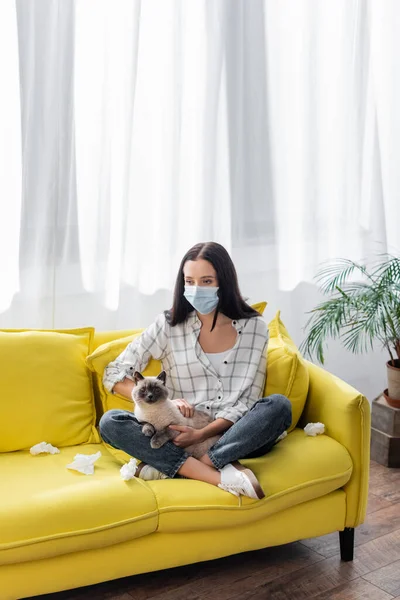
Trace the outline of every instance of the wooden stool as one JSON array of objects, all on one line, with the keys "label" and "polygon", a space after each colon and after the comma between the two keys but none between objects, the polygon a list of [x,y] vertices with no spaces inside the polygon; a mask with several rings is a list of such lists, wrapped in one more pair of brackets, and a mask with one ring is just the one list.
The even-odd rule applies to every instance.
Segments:
[{"label": "wooden stool", "polygon": [[372,401],[371,422],[371,459],[379,463],[388,467],[400,467],[400,409],[394,408],[388,405],[383,395]]}]

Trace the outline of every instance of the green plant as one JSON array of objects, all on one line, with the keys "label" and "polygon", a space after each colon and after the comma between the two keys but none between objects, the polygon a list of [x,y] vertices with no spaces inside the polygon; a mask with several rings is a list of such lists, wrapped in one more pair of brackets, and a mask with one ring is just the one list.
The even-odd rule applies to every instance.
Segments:
[{"label": "green plant", "polygon": [[[324,364],[324,344],[328,338],[341,339],[345,347],[356,354],[371,349],[375,341],[380,342],[390,355],[392,365],[395,366],[395,355],[400,361],[400,258],[386,255],[376,265],[369,269],[364,265],[345,259],[339,259],[319,271],[316,276],[321,291],[326,295],[332,295],[329,299],[321,303],[311,311],[311,315],[305,327],[310,331],[300,347],[310,358],[314,355]],[[360,281],[354,281],[358,274]]]}]

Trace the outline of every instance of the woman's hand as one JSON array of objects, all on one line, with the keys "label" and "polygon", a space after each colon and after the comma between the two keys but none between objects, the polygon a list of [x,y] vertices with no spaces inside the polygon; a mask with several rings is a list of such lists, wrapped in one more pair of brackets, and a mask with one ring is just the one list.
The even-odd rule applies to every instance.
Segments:
[{"label": "woman's hand", "polygon": [[187,426],[174,425],[170,425],[169,428],[170,429],[180,432],[176,438],[172,440],[176,446],[184,448],[193,444],[203,441],[203,434],[201,429],[195,429],[191,427]]},{"label": "woman's hand", "polygon": [[193,417],[194,411],[194,407],[189,404],[186,399],[174,399],[176,400],[172,400],[172,401],[179,409],[183,416],[189,418]]}]

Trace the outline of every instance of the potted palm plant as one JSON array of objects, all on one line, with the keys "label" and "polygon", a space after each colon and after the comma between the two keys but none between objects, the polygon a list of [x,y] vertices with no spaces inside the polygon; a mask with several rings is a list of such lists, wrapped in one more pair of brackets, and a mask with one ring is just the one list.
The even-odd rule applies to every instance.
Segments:
[{"label": "potted palm plant", "polygon": [[386,349],[390,357],[387,363],[388,388],[384,392],[384,396],[390,405],[400,408],[400,258],[392,256],[384,255],[372,268],[346,259],[339,259],[321,269],[316,276],[321,291],[330,297],[311,311],[311,315],[305,327],[308,333],[300,348],[310,357],[316,356],[320,362],[324,364],[324,348],[327,338],[339,338],[346,348],[355,353],[363,352],[373,348],[374,344],[378,343]]}]

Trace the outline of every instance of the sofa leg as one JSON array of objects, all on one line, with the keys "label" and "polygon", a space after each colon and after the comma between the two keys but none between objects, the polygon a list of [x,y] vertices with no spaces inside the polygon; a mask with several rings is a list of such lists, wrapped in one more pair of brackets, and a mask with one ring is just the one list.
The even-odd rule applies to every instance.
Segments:
[{"label": "sofa leg", "polygon": [[342,531],[339,531],[340,543],[340,552],[342,561],[352,561],[354,553],[354,528],[346,528]]}]

